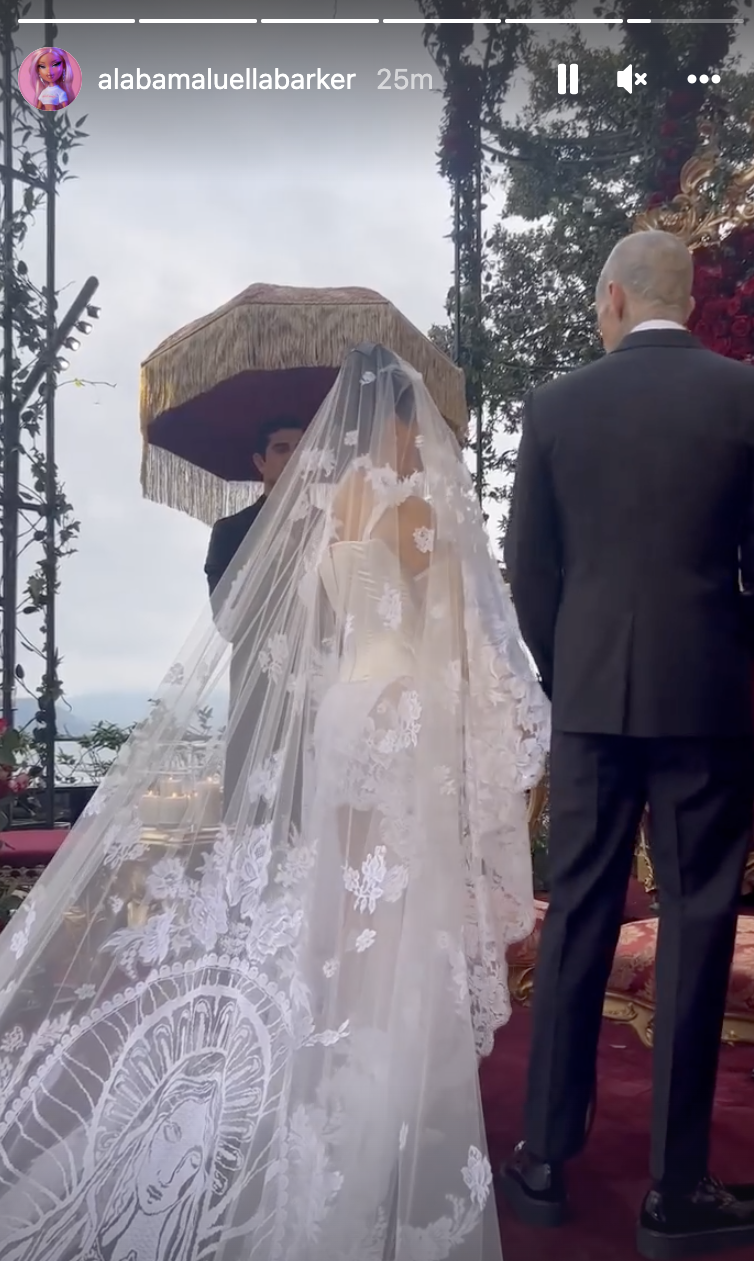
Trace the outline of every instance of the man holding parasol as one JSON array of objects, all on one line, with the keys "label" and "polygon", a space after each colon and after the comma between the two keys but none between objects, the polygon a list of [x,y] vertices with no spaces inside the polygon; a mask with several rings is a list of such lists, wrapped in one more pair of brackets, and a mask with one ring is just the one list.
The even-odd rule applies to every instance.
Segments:
[{"label": "man holding parasol", "polygon": [[[452,430],[466,425],[464,375],[384,297],[370,290],[355,288],[311,289],[255,284],[220,308],[170,335],[142,365],[143,490],[147,497],[197,517],[213,527],[204,569],[214,605],[222,604],[225,589],[217,596],[218,584],[237,564],[239,551],[306,429],[332,387],[348,351],[359,342],[384,342],[420,370]],[[249,752],[245,741],[240,747],[235,732],[247,726],[242,708],[258,709],[262,702],[258,692],[242,695],[251,664],[243,645],[247,633],[240,628],[234,641],[229,676],[229,712],[224,773],[224,801],[228,809]]]},{"label": "man holding parasol", "polygon": [[[263,494],[249,506],[216,522],[212,530],[205,566],[210,598],[232,565],[240,548],[300,441],[304,428],[303,423],[294,417],[281,416],[262,424],[255,439],[254,468],[262,480]],[[231,800],[242,771],[247,752],[245,744],[232,739],[233,715],[238,699],[242,695],[243,681],[247,674],[249,663],[240,643],[234,643],[229,675],[229,735],[226,751],[223,794],[226,802]]]},{"label": "man holding parasol", "polygon": [[282,416],[265,423],[260,429],[255,442],[254,463],[256,471],[262,481],[263,493],[255,502],[235,513],[216,522],[212,530],[205,565],[210,597],[230,566],[239,548],[297,447],[304,430],[302,422],[293,417]]}]

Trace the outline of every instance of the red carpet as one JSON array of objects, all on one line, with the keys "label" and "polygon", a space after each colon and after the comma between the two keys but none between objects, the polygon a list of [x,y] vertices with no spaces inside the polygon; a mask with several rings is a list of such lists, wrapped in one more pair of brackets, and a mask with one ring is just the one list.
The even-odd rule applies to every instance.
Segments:
[{"label": "red carpet", "polygon": [[[648,1182],[651,1053],[641,1045],[633,1032],[605,1023],[600,1050],[599,1111],[587,1150],[572,1165],[569,1181],[575,1220],[558,1231],[532,1231],[513,1221],[504,1202],[499,1202],[504,1261],[633,1261],[636,1215]],[[714,1132],[713,1173],[727,1181],[754,1181],[754,1045],[722,1049]],[[522,1134],[522,1115],[530,1013],[517,1007],[510,1025],[499,1034],[495,1051],[482,1069],[482,1089],[492,1164],[495,1171]],[[751,1256],[742,1251],[731,1256]]]}]

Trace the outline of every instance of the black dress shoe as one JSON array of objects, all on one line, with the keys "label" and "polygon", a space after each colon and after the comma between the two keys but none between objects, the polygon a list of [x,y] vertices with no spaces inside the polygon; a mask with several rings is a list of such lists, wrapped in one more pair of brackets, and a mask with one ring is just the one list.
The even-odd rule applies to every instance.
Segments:
[{"label": "black dress shoe", "polygon": [[515,1148],[512,1158],[501,1170],[500,1187],[506,1200],[518,1219],[528,1226],[552,1228],[562,1225],[567,1216],[567,1198],[562,1166],[539,1160],[528,1150],[526,1143],[522,1142]]},{"label": "black dress shoe", "polygon": [[676,1259],[754,1246],[754,1184],[726,1185],[706,1176],[692,1193],[681,1195],[655,1190],[649,1192],[643,1203],[637,1234],[637,1251],[649,1261],[672,1261]]}]

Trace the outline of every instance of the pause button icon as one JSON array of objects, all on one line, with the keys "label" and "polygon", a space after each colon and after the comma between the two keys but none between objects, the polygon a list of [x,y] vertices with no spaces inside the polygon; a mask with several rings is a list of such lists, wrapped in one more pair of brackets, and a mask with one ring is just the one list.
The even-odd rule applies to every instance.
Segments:
[{"label": "pause button icon", "polygon": [[572,64],[569,67],[564,64],[558,64],[558,93],[563,95],[568,93],[574,95],[578,94],[578,64]]}]

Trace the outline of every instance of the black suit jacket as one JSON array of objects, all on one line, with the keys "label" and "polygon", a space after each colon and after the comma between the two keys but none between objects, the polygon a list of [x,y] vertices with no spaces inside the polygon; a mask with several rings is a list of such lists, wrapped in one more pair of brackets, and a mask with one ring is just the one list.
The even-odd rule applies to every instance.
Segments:
[{"label": "black suit jacket", "polygon": [[215,589],[229,568],[249,530],[256,520],[267,499],[263,496],[253,504],[237,513],[217,521],[212,530],[205,566],[210,595],[214,594]]},{"label": "black suit jacket", "polygon": [[[224,798],[227,811],[242,777],[249,752],[249,741],[253,720],[253,711],[261,706],[260,695],[250,696],[245,704],[252,717],[252,722],[247,722],[237,703],[242,695],[249,666],[248,653],[241,642],[233,645],[230,667],[229,688],[229,731],[226,755],[224,786]],[[256,521],[266,501],[263,496],[257,502],[237,513],[217,521],[212,530],[205,567],[211,597],[233,562],[250,529]]]},{"label": "black suit jacket", "polygon": [[534,392],[527,400],[504,557],[522,632],[553,702],[553,727],[563,731],[655,737],[710,737],[749,735],[752,730],[752,593],[754,589],[754,368],[707,351],[685,330],[641,330],[627,338],[614,353]]}]

